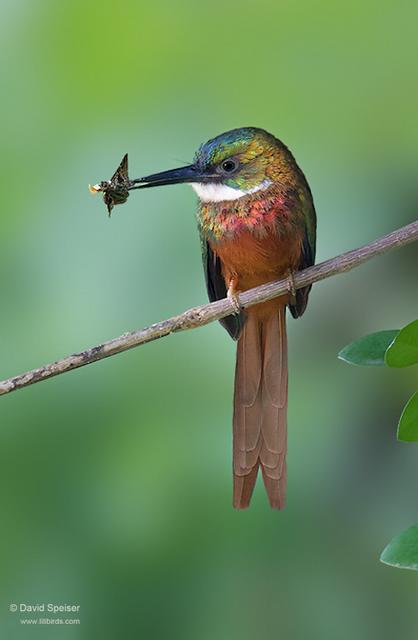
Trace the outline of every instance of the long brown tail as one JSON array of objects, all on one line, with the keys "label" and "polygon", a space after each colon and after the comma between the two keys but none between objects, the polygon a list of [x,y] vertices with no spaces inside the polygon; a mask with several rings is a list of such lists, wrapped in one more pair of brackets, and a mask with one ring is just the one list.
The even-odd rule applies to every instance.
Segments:
[{"label": "long brown tail", "polygon": [[271,508],[282,509],[285,504],[286,475],[287,425],[287,398],[288,376],[285,308],[284,304],[272,314],[262,320],[257,317],[256,309],[248,311],[247,319],[237,346],[234,401],[233,438],[234,507],[241,509],[249,506],[260,465]]}]

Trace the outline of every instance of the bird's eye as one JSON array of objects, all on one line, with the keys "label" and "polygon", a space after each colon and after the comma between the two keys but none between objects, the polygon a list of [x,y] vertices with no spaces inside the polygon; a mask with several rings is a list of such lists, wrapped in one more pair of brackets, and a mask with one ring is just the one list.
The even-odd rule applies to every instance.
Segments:
[{"label": "bird's eye", "polygon": [[228,160],[223,161],[221,166],[223,171],[226,173],[230,173],[234,172],[237,168],[238,164],[235,160],[231,159],[226,159]]}]

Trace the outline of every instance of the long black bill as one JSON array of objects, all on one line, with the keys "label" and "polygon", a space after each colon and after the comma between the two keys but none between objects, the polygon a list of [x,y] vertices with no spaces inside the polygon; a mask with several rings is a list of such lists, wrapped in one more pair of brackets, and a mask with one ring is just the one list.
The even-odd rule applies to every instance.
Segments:
[{"label": "long black bill", "polygon": [[217,176],[210,175],[200,170],[194,165],[188,165],[188,166],[161,172],[133,180],[131,180],[129,190],[130,190],[182,183],[205,182],[212,179]]}]

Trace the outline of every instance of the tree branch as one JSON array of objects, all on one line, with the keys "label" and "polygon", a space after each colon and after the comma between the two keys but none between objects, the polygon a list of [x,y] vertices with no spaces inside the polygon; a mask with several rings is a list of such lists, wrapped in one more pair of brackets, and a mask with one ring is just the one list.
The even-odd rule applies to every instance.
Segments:
[{"label": "tree branch", "polygon": [[[0,382],[0,396],[16,390],[61,374],[158,339],[173,333],[199,327],[229,315],[234,311],[232,301],[225,299],[190,309],[181,314],[154,324],[146,328],[130,332],[96,346],[74,354],[50,364]],[[348,271],[368,260],[393,248],[402,246],[418,240],[418,220],[360,248],[350,251],[294,274],[294,286],[298,289],[342,272]],[[284,279],[279,281],[266,284],[241,293],[239,297],[242,307],[246,308],[271,299],[287,292],[288,281]]]}]

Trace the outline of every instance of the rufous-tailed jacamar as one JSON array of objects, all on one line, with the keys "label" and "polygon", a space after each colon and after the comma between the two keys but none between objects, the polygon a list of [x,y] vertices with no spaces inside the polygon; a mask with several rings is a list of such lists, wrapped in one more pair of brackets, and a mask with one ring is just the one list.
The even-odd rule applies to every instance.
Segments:
[{"label": "rufous-tailed jacamar", "polygon": [[[316,217],[311,191],[305,177],[288,148],[274,136],[259,128],[245,127],[223,133],[199,147],[192,165],[151,175],[132,181],[129,187],[134,189],[178,183],[190,183],[200,199],[197,215],[208,295],[211,302],[229,296],[234,302],[236,313],[219,321],[233,338],[238,341],[235,378],[233,432],[233,474],[234,480],[233,503],[236,508],[248,508],[260,466],[271,507],[281,509],[285,503],[286,475],[288,376],[286,326],[286,306],[295,319],[303,314],[307,305],[310,287],[294,291],[291,272],[313,265],[315,259]],[[239,292],[284,277],[289,277],[289,293],[245,310],[239,309]]]}]

